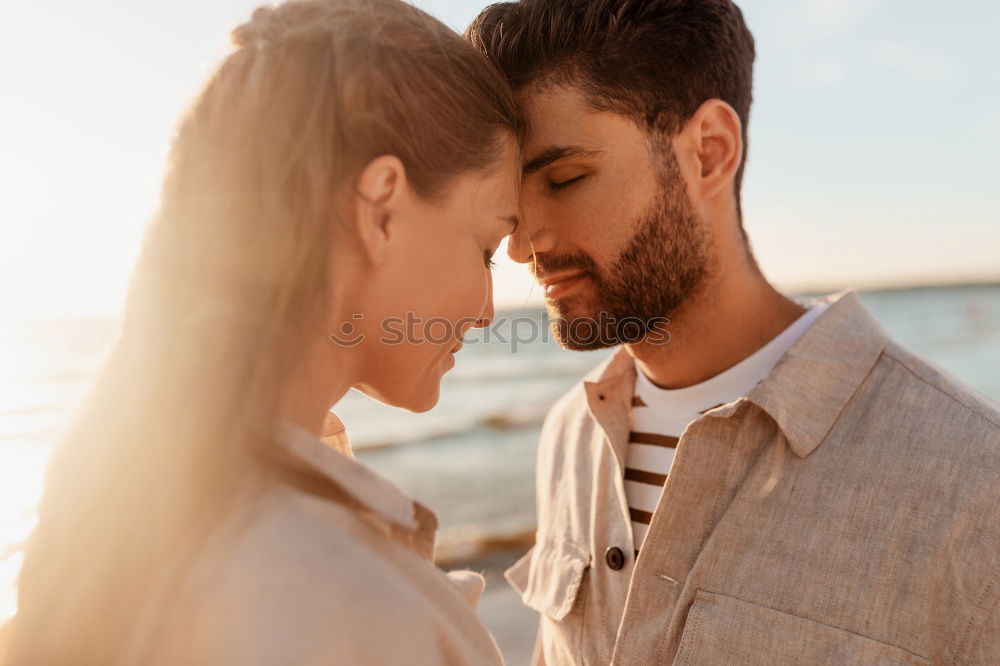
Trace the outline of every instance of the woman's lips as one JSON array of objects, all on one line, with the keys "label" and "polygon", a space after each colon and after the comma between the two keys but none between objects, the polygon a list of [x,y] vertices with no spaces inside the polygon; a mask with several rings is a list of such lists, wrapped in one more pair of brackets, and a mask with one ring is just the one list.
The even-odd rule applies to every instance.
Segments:
[{"label": "woman's lips", "polygon": [[444,357],[442,360],[446,367],[445,372],[455,366],[456,361],[455,356],[462,348],[464,346],[462,342],[458,342]]},{"label": "woman's lips", "polygon": [[552,299],[560,298],[565,296],[584,282],[587,277],[586,273],[581,271],[575,271],[542,277],[541,282],[544,287],[546,297]]}]

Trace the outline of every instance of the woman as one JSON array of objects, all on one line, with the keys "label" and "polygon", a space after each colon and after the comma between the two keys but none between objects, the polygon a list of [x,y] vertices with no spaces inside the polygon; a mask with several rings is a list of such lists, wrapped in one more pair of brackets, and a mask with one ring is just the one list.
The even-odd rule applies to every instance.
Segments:
[{"label": "woman", "polygon": [[441,23],[399,0],[301,0],[258,11],[234,33],[235,52],[225,59],[181,122],[173,146],[161,201],[133,278],[119,336],[89,400],[55,454],[19,583],[19,612],[9,628],[6,664],[416,664],[500,662],[495,643],[476,618],[472,604],[482,585],[471,573],[448,580],[430,561],[436,522],[433,514],[351,459],[350,449],[329,409],[352,385],[385,402],[417,411],[431,408],[464,334],[492,317],[490,258],[515,221],[521,125],[512,94],[482,56]]}]

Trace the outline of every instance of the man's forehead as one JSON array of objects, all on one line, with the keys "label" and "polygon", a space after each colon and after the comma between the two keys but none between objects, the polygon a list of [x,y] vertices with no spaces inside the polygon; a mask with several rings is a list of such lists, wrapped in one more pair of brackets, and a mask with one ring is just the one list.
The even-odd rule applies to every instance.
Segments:
[{"label": "man's forehead", "polygon": [[578,148],[582,150],[599,150],[603,142],[602,129],[602,116],[607,114],[593,111],[578,87],[570,85],[556,85],[539,88],[532,87],[519,94],[529,122],[529,130],[525,142],[523,158],[526,164],[540,153],[555,146],[564,146]]},{"label": "man's forehead", "polygon": [[525,87],[518,92],[518,96],[529,113],[534,112],[536,108],[553,108],[569,112],[583,113],[590,111],[584,91],[576,84],[569,82],[552,82],[538,81]]},{"label": "man's forehead", "polygon": [[522,105],[529,121],[529,130],[524,144],[523,159],[525,177],[559,160],[576,156],[590,156],[634,146],[645,146],[646,134],[630,117],[611,111],[596,111],[577,85],[561,83],[541,86],[532,86],[519,93]]}]

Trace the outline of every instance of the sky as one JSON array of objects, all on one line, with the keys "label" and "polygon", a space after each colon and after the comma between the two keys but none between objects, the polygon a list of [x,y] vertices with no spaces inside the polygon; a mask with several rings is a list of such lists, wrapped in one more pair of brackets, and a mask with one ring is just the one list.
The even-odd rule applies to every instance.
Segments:
[{"label": "sky", "polygon": [[[790,291],[1000,279],[1000,4],[987,0],[747,0],[741,4],[758,51],[744,193],[744,221],[762,269],[777,286]],[[215,64],[228,52],[228,31],[249,17],[256,0],[71,1],[3,3],[0,10],[0,291],[4,317],[113,315],[119,311],[147,221],[155,208],[162,168],[175,122]],[[523,268],[502,257],[495,282],[498,307],[540,304],[542,295]],[[417,0],[417,4],[460,31],[486,3],[471,0]]]}]

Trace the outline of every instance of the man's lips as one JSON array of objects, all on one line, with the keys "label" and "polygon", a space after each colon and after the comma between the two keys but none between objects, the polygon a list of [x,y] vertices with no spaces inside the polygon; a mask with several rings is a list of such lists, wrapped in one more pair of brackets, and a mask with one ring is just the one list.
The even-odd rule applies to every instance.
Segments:
[{"label": "man's lips", "polygon": [[583,282],[586,277],[586,271],[574,270],[572,271],[567,271],[541,276],[539,280],[545,290],[545,295],[550,298],[557,298],[563,296],[571,290]]}]

